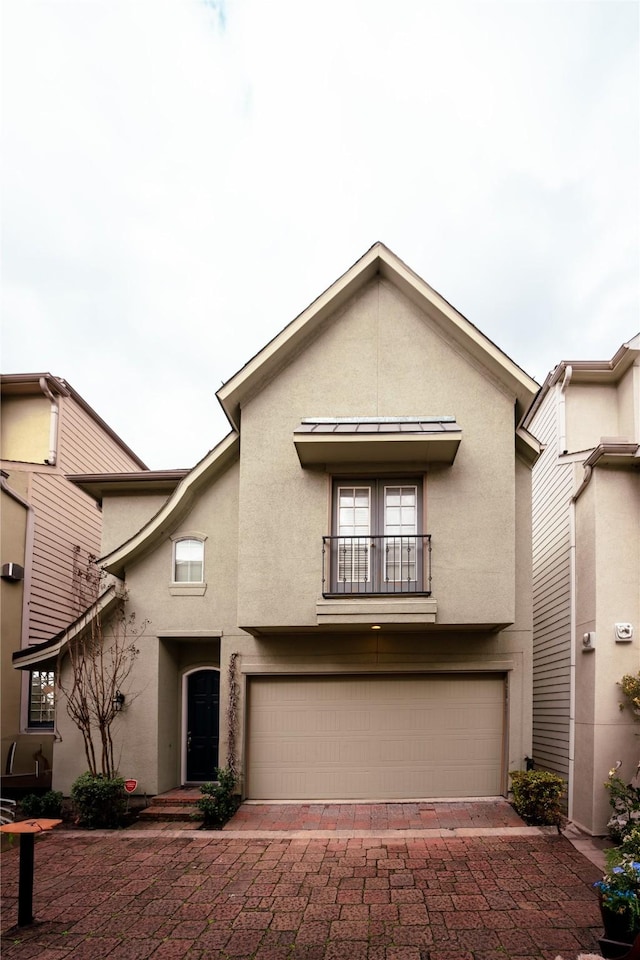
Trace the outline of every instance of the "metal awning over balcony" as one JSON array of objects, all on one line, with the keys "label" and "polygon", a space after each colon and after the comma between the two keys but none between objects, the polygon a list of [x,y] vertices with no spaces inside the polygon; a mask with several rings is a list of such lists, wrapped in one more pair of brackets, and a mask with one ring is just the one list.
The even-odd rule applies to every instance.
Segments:
[{"label": "metal awning over balcony", "polygon": [[400,417],[322,418],[305,418],[294,431],[294,442],[302,467],[332,464],[370,462],[395,464],[425,462],[453,464],[462,436],[461,428],[452,416],[424,417]]}]

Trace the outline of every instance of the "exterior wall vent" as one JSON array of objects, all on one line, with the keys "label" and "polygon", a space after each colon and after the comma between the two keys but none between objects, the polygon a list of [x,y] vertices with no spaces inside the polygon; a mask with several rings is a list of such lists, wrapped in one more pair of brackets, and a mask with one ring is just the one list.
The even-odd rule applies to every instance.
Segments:
[{"label": "exterior wall vent", "polygon": [[7,563],[1,566],[1,579],[15,582],[23,580],[24,576],[24,569],[20,564],[14,563]]}]

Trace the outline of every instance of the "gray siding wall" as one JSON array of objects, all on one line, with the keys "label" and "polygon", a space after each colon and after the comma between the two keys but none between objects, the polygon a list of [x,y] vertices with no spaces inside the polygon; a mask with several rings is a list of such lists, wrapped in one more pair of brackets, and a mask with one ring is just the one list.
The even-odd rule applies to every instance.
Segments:
[{"label": "gray siding wall", "polygon": [[556,393],[551,390],[533,420],[530,430],[547,447],[532,471],[534,645],[533,665],[533,757],[537,767],[551,770],[566,778],[569,770],[571,624],[570,619],[570,504],[572,492],[573,464],[559,462]]},{"label": "gray siding wall", "polygon": [[73,398],[61,398],[60,406],[61,410],[59,434],[58,464],[65,474],[83,473],[116,472],[137,471],[141,467],[116,442]]},{"label": "gray siding wall", "polygon": [[73,621],[93,598],[80,574],[85,569],[90,555],[97,556],[99,552],[101,517],[95,503],[61,476],[37,474],[32,479],[31,501],[36,517],[33,543],[29,635],[31,644],[46,640]]},{"label": "gray siding wall", "polygon": [[91,557],[100,555],[102,515],[94,501],[66,479],[66,474],[138,470],[139,466],[115,441],[73,398],[61,398],[58,439],[58,454],[56,467],[38,467],[31,473],[30,500],[34,510],[34,529],[29,617],[29,643],[35,643],[47,640],[74,620],[95,597],[83,574]]}]

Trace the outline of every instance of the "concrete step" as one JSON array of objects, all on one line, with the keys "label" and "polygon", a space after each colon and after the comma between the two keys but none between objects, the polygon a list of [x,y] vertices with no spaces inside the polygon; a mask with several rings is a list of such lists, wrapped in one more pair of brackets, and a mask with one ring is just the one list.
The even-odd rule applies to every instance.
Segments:
[{"label": "concrete step", "polygon": [[154,801],[148,807],[141,810],[138,816],[140,820],[175,821],[202,821],[203,817],[202,813],[195,805],[183,803],[176,804],[158,803]]},{"label": "concrete step", "polygon": [[193,806],[202,795],[199,791],[196,793],[192,793],[188,795],[172,795],[171,793],[163,795],[156,795],[151,800],[151,805],[158,806]]}]

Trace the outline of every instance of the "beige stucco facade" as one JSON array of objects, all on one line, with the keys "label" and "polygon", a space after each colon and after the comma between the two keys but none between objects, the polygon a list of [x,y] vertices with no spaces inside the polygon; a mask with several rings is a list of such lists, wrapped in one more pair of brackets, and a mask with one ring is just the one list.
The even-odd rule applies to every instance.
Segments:
[{"label": "beige stucco facade", "polygon": [[[515,427],[537,391],[536,383],[379,243],[218,392],[234,430],[183,479],[158,511],[121,492],[111,501],[115,478],[102,486],[106,570],[127,584],[127,609],[137,615],[140,654],[117,724],[121,774],[139,780],[139,790],[154,795],[189,780],[190,677],[219,671],[219,764],[228,758],[230,665],[239,691],[233,729],[243,794],[314,798],[345,793],[345,799],[429,795],[431,783],[451,797],[507,794],[509,769],[522,768],[531,748],[531,466],[539,451],[534,438]],[[350,490],[404,489],[420,520],[415,538],[423,565],[402,584],[371,590],[372,572],[344,596],[322,540],[336,534],[336,491],[341,484]],[[66,792],[83,767],[76,733],[60,715],[61,744],[56,745],[55,785]],[[203,544],[203,583],[178,583],[174,575],[174,546],[185,538]],[[312,418],[337,431],[321,438],[326,461],[301,450],[300,425]],[[399,721],[398,697],[405,688],[420,706]],[[349,751],[360,758],[357,776],[335,773],[349,768]],[[390,535],[373,533],[372,567],[378,542],[388,551]],[[263,778],[258,761],[269,752],[271,766]],[[287,691],[290,712],[278,708],[280,691]],[[455,442],[439,444],[447,429]],[[380,763],[389,763],[388,775],[380,776]],[[124,537],[114,548],[114,529]]]},{"label": "beige stucco facade", "polygon": [[[603,834],[611,811],[604,785],[609,771],[620,760],[622,776],[631,779],[638,764],[638,725],[630,710],[619,706],[624,699],[618,684],[623,675],[637,673],[640,663],[640,341],[636,336],[608,361],[563,362],[550,373],[526,424],[545,444],[545,450],[534,470],[534,755],[537,764],[559,773],[567,779],[569,816],[590,833]],[[621,630],[618,624],[630,624],[631,631]]]}]

